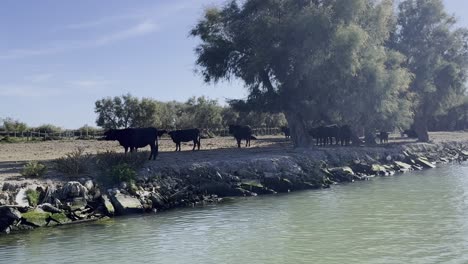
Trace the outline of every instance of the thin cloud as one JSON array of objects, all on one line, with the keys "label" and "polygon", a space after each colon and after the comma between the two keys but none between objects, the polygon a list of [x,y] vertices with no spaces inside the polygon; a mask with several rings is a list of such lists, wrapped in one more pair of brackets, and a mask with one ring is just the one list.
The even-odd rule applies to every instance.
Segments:
[{"label": "thin cloud", "polygon": [[128,28],[126,28],[121,30],[95,37],[94,39],[83,41],[68,41],[60,42],[56,41],[55,45],[50,47],[35,49],[19,49],[11,50],[4,54],[0,54],[0,60],[9,59],[16,59],[34,56],[47,55],[67,52],[79,49],[97,47],[107,45],[112,43],[150,34],[158,30],[159,28],[156,23],[149,21],[143,21]]},{"label": "thin cloud", "polygon": [[123,40],[135,37],[146,35],[158,30],[158,27],[156,23],[149,21],[144,21],[130,28],[117,32],[100,37],[96,39],[95,44],[98,45],[104,45]]},{"label": "thin cloud", "polygon": [[34,83],[39,83],[47,81],[49,81],[54,75],[50,73],[43,73],[41,74],[36,74],[29,76],[25,77],[25,80]]},{"label": "thin cloud", "polygon": [[0,96],[11,97],[45,97],[58,96],[64,93],[63,92],[62,90],[56,89],[46,88],[38,86],[18,85],[6,85],[4,86],[0,86]]}]

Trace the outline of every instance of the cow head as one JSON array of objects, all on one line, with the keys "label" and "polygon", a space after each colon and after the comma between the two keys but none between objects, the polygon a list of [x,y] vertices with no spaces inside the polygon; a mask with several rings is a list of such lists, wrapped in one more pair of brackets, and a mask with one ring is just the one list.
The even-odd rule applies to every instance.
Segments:
[{"label": "cow head", "polygon": [[237,125],[229,125],[229,132],[230,134],[234,133],[234,130],[239,126]]},{"label": "cow head", "polygon": [[117,140],[117,130],[113,129],[111,129],[109,130],[105,132],[104,131],[104,135],[103,140]]},{"label": "cow head", "polygon": [[159,138],[163,135],[169,132],[166,130],[158,130],[157,135]]}]

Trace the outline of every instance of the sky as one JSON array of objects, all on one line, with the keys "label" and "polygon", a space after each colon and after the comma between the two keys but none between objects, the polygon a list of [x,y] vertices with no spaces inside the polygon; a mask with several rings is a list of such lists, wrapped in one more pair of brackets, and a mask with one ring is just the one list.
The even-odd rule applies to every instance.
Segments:
[{"label": "sky", "polygon": [[[102,98],[130,93],[137,97],[148,97],[163,101],[186,101],[189,97],[204,95],[224,103],[226,99],[243,98],[248,94],[240,81],[224,82],[216,84],[205,84],[201,76],[196,73],[194,48],[199,43],[197,39],[188,36],[189,31],[202,15],[204,9],[210,6],[223,4],[226,0],[141,0],[137,1],[119,0],[107,0],[99,1],[89,0],[71,1],[49,0],[33,1],[1,0],[0,8],[0,118],[12,117],[33,126],[49,123],[71,129],[86,125],[95,126],[94,102]],[[447,10],[458,18],[461,26],[468,27],[468,0],[444,0]]]}]

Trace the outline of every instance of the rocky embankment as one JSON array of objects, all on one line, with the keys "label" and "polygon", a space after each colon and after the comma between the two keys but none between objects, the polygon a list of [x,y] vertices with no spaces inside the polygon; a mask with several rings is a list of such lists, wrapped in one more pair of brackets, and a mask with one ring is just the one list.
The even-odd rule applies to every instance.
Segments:
[{"label": "rocky embankment", "polygon": [[326,188],[338,183],[365,180],[371,177],[391,175],[395,173],[433,168],[439,163],[458,162],[468,159],[465,144],[457,142],[434,144],[416,143],[404,145],[391,145],[384,147],[336,147],[301,149],[296,149],[282,153],[278,151],[273,153],[249,155],[241,158],[229,159],[216,159],[178,164],[163,164],[159,162],[148,163],[139,173],[138,179],[134,182],[123,182],[116,186],[107,187],[90,178],[82,178],[75,181],[38,184],[16,184],[12,182],[0,182],[0,233],[8,233],[14,231],[31,229],[39,227],[72,224],[103,219],[114,216],[134,213],[155,212],[183,206],[194,206],[220,202],[223,197],[240,196],[252,196],[309,189]]}]

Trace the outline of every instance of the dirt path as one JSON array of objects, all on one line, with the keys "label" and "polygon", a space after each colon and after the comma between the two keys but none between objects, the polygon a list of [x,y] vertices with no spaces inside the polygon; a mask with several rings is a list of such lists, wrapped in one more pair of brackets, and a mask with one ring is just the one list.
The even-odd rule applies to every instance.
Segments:
[{"label": "dirt path", "polygon": [[[214,160],[229,160],[241,157],[262,155],[269,154],[276,154],[280,155],[293,150],[291,143],[282,136],[265,136],[251,142],[251,148],[246,148],[238,149],[234,139],[230,137],[226,137],[207,139],[202,139],[202,151],[191,152],[192,144],[186,143],[182,145],[182,152],[174,152],[175,145],[169,138],[164,138],[160,140],[160,154],[156,162],[164,164],[200,162]],[[64,156],[80,147],[84,149],[87,153],[95,154],[99,152],[112,151],[123,152],[123,148],[114,141],[76,140],[68,141],[53,141],[30,143],[22,143],[0,144],[0,181],[20,179],[20,171],[26,162],[32,160],[49,161]],[[449,141],[468,141],[468,132],[435,132],[430,135],[433,142],[437,143]],[[399,135],[390,135],[390,144],[402,144],[415,141],[414,139],[400,138]],[[328,147],[325,148],[335,148],[336,146]],[[142,149],[149,150],[149,147]]]}]

